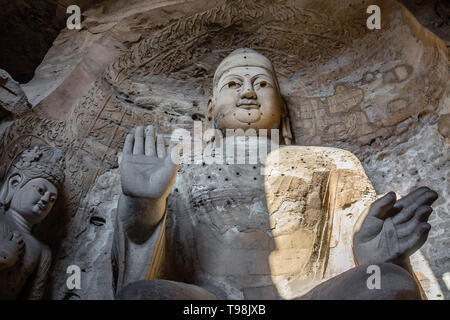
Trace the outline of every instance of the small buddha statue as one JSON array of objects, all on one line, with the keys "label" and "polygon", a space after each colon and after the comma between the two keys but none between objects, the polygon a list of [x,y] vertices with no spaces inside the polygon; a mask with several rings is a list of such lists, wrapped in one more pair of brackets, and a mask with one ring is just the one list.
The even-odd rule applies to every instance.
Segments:
[{"label": "small buddha statue", "polygon": [[[161,137],[157,137],[152,126],[138,128],[126,138],[121,166],[122,194],[119,201],[113,253],[117,298],[126,299],[420,299],[420,289],[413,277],[408,262],[408,257],[426,241],[430,226],[426,221],[432,210],[430,206],[437,197],[435,192],[426,187],[418,188],[400,200],[392,191],[376,201],[376,194],[357,158],[349,152],[334,148],[294,146],[289,121],[274,68],[266,57],[251,49],[239,49],[234,51],[219,64],[213,80],[213,95],[206,110],[207,126],[225,135],[225,140],[237,138],[226,135],[228,130],[250,130],[260,136],[273,129],[281,129],[279,144],[287,145],[271,152],[264,163],[195,163],[175,165],[172,160],[172,146],[167,153]],[[372,291],[367,285],[367,267],[377,265],[381,274],[381,289]]]},{"label": "small buddha statue", "polygon": [[51,252],[48,247],[33,236],[32,231],[33,227],[45,219],[52,209],[58,197],[58,190],[64,178],[64,173],[61,164],[61,151],[48,146],[36,146],[29,149],[26,149],[16,156],[7,170],[6,177],[0,189],[0,299],[42,299],[45,288],[46,280],[51,263]]}]

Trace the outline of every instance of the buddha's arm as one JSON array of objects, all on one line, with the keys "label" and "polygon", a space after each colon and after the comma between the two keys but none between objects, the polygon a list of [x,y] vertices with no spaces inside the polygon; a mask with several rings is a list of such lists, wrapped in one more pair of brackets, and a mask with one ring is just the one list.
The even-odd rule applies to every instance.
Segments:
[{"label": "buddha's arm", "polygon": [[165,213],[167,198],[175,179],[176,173],[176,165],[172,162],[171,155],[172,147],[166,152],[163,139],[159,137],[155,145],[155,134],[152,126],[147,126],[145,133],[143,127],[137,127],[134,135],[128,135],[125,142],[123,152],[123,159],[121,165],[121,174],[122,192],[118,206],[118,223],[122,224],[122,229],[131,241],[138,243],[142,243],[149,239],[155,228],[161,220]]},{"label": "buddha's arm", "polygon": [[163,217],[166,209],[167,197],[161,197],[153,199],[135,198],[122,193],[119,200],[118,209],[118,223],[122,223],[122,227],[129,239],[136,243],[142,243],[149,239],[156,227]]}]

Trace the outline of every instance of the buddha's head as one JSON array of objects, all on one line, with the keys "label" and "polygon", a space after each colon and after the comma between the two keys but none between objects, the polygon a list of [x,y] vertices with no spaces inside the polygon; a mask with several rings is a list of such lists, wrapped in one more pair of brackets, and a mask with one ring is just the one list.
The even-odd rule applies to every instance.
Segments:
[{"label": "buddha's head", "polygon": [[206,116],[212,127],[219,129],[270,129],[282,128],[287,116],[273,65],[266,57],[251,49],[236,49],[220,63],[214,75],[213,88],[213,97],[209,100]]},{"label": "buddha's head", "polygon": [[16,157],[11,164],[6,175],[6,178],[0,190],[0,204],[6,212],[12,210],[21,215],[30,225],[35,225],[44,220],[51,210],[58,197],[58,188],[62,183],[64,179],[64,173],[61,164],[61,160],[62,156],[59,150],[46,146],[36,146],[25,150]]}]

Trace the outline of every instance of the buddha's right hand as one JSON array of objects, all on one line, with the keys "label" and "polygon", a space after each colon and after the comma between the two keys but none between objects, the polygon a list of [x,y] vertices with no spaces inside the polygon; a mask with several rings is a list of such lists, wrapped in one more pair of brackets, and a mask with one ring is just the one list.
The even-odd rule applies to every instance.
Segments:
[{"label": "buddha's right hand", "polygon": [[353,241],[353,249],[355,257],[355,261],[359,265],[366,264],[393,263],[402,266],[407,266],[407,261],[410,255],[422,246],[427,239],[431,225],[427,221],[432,211],[431,205],[438,197],[437,193],[426,187],[421,187],[411,192],[406,196],[397,200],[394,192],[390,192],[377,200],[371,205],[369,211],[362,224],[360,230],[355,233]]},{"label": "buddha's right hand", "polygon": [[25,244],[23,240],[22,236],[17,230],[8,234],[6,238],[2,239],[0,242],[0,270],[6,269],[12,267],[18,262],[19,258],[23,253],[25,248]]},{"label": "buddha's right hand", "polygon": [[175,146],[171,145],[166,153],[163,137],[159,136],[155,144],[155,134],[153,126],[150,125],[145,128],[141,126],[136,127],[134,134],[129,134],[126,138],[123,150],[123,158],[120,166],[121,176],[122,191],[124,195],[134,198],[155,199],[166,198],[170,192],[175,179],[177,166],[171,159],[172,150]]}]

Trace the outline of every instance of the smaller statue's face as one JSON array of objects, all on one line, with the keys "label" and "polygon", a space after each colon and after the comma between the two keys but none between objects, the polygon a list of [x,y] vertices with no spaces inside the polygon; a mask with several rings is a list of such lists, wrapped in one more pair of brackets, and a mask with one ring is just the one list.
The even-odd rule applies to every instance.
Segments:
[{"label": "smaller statue's face", "polygon": [[208,116],[215,122],[217,127],[221,129],[236,129],[240,128],[245,129],[272,129],[279,128],[281,117],[281,112],[282,102],[280,94],[277,89],[276,84],[270,72],[264,68],[258,67],[234,67],[224,73],[217,83],[215,94],[211,108],[208,112]]},{"label": "smaller statue's face", "polygon": [[41,222],[48,215],[57,199],[58,193],[57,188],[47,180],[42,178],[37,178],[31,180],[15,192],[10,204],[10,208],[18,213],[33,225]]}]

